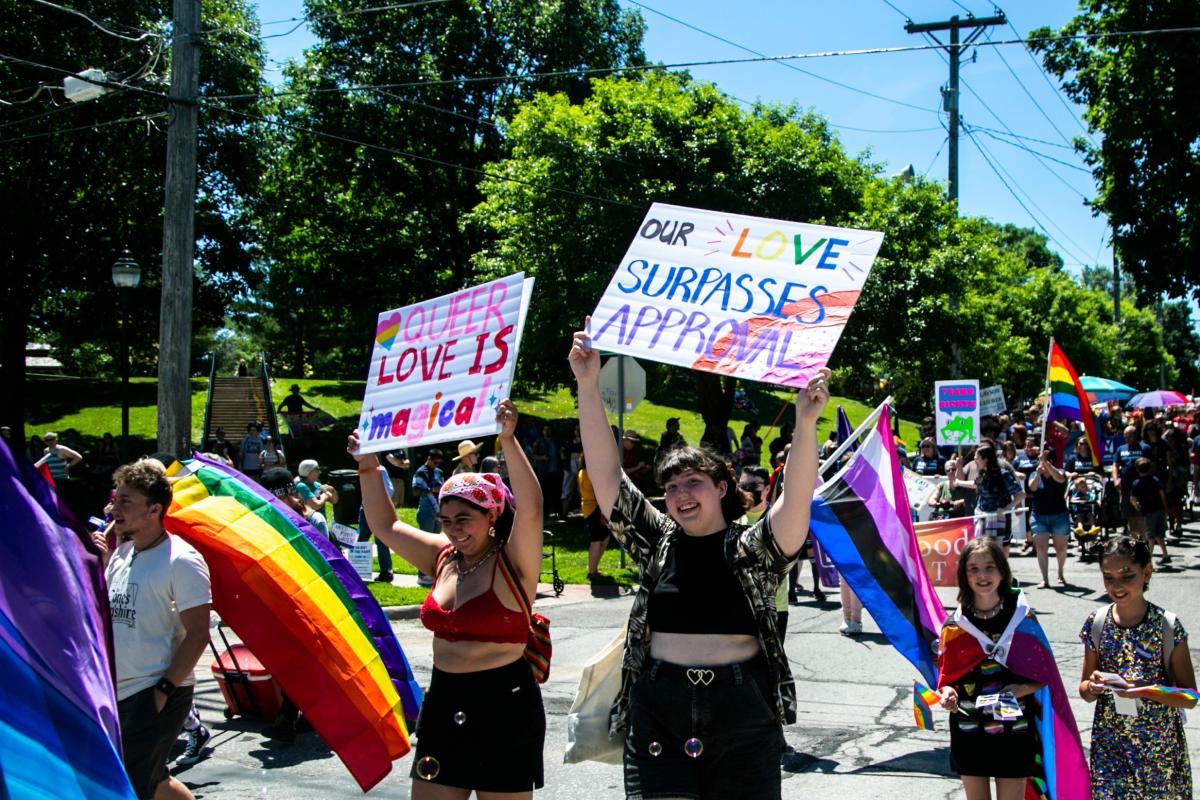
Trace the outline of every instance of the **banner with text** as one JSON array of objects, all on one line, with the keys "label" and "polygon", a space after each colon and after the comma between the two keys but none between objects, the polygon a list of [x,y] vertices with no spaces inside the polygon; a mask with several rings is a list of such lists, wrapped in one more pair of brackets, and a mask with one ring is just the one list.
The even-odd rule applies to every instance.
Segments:
[{"label": "banner with text", "polygon": [[996,385],[981,390],[980,395],[980,411],[983,416],[1000,416],[1007,408],[1002,385]]},{"label": "banner with text", "polygon": [[440,297],[379,314],[359,426],[361,452],[366,453],[494,435],[499,429],[495,419],[495,406],[509,394],[533,282],[519,273]]},{"label": "banner with text", "polygon": [[975,526],[973,517],[965,517],[919,523],[915,525],[918,545],[923,561],[932,583],[936,586],[956,586],[959,557],[967,543],[975,536]]},{"label": "banner with text", "polygon": [[591,317],[591,335],[597,349],[680,366],[774,384],[801,387],[828,361],[864,285],[883,238],[881,233],[735,215],[656,203],[651,207]]},{"label": "banner with text", "polygon": [[978,445],[980,421],[979,382],[975,380],[957,380],[935,382],[934,396],[936,437],[938,445]]}]

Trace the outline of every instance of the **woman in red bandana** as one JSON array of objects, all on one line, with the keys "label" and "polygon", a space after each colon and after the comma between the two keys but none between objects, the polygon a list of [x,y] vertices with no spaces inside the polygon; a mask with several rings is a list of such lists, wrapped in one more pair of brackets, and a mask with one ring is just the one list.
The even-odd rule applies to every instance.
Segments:
[{"label": "woman in red bandana", "polygon": [[349,436],[348,451],[358,460],[363,506],[370,528],[392,549],[435,582],[420,611],[421,621],[434,633],[433,672],[416,727],[417,744],[412,773],[412,798],[467,798],[472,791],[526,798],[543,785],[542,755],[545,732],[545,716],[540,691],[524,654],[529,635],[529,621],[524,608],[534,596],[542,558],[542,494],[535,474],[515,434],[518,412],[507,398],[498,405],[499,438],[512,485],[512,493],[497,473],[464,472],[452,476],[439,490],[441,533],[427,532],[397,520],[375,454],[360,455],[358,432]]}]

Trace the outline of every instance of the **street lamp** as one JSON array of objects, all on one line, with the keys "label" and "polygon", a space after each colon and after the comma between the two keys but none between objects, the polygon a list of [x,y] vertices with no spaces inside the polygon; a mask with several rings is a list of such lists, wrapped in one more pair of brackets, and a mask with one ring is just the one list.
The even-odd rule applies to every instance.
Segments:
[{"label": "street lamp", "polygon": [[[128,309],[125,291],[118,291],[122,319],[118,327],[121,350],[122,385],[121,396],[122,409],[121,416],[121,435],[122,449],[128,452],[129,420],[128,387],[130,375],[130,362],[126,330],[128,324]],[[136,288],[140,284],[141,269],[126,249],[112,266],[112,280],[115,287],[119,290]]]}]

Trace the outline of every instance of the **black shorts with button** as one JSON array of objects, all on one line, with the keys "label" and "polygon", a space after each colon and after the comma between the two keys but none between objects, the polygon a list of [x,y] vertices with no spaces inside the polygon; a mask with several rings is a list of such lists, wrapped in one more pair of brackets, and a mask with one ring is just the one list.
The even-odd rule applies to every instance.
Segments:
[{"label": "black shorts with button", "polygon": [[167,762],[171,749],[179,736],[184,722],[192,704],[193,686],[179,686],[169,697],[160,713],[156,707],[154,698],[155,690],[152,686],[118,702],[118,712],[121,734],[124,766],[138,798],[152,798],[158,785],[170,777]]},{"label": "black shorts with button", "polygon": [[508,665],[490,670],[466,673],[450,673],[434,668],[429,688],[424,697],[415,733],[416,745],[411,775],[415,780],[480,791],[503,792],[524,792],[543,787],[543,750],[546,727],[545,715],[540,689],[525,658],[521,658]]}]

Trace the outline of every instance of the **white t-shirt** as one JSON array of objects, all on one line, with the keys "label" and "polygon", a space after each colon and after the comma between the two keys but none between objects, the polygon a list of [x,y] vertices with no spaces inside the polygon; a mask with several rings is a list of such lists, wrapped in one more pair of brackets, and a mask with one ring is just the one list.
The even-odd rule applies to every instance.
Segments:
[{"label": "white t-shirt", "polygon": [[[179,613],[212,602],[208,568],[202,556],[178,536],[168,535],[162,543],[136,554],[132,542],[123,543],[113,552],[106,570],[114,644],[118,700],[123,700],[142,690],[152,687],[163,677],[177,648],[186,635]],[[189,675],[182,685],[194,685],[194,676]]]}]

